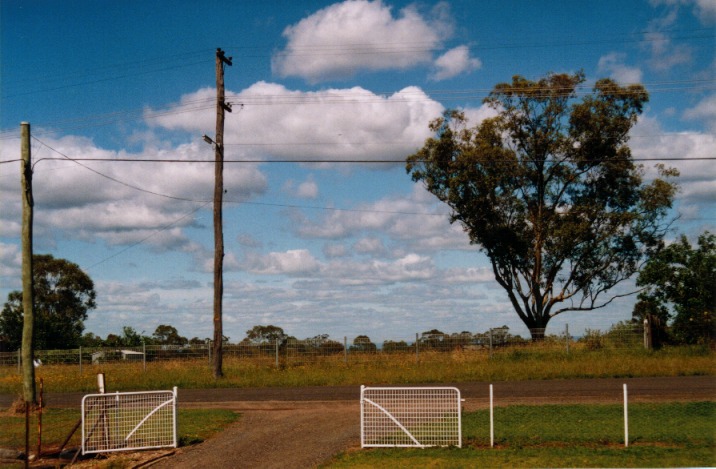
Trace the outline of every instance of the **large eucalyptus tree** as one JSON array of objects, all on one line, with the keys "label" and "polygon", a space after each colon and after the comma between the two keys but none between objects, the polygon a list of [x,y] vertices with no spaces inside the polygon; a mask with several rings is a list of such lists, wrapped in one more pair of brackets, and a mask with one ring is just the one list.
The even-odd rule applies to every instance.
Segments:
[{"label": "large eucalyptus tree", "polygon": [[621,86],[610,79],[599,79],[591,90],[584,87],[584,73],[571,74],[550,74],[535,82],[516,75],[510,83],[499,83],[484,101],[498,114],[470,128],[463,112],[451,110],[430,124],[435,136],[427,140],[423,148],[407,158],[407,170],[415,181],[422,181],[428,190],[452,208],[451,222],[459,222],[474,243],[489,257],[497,283],[504,288],[515,311],[537,340],[541,338],[550,319],[566,311],[585,311],[604,307],[620,295],[607,292],[637,272],[646,257],[658,244],[669,224],[665,222],[677,188],[671,180],[679,172],[658,165],[659,177],[645,182],[643,167],[635,163],[628,145],[629,134],[649,97],[642,85]]}]

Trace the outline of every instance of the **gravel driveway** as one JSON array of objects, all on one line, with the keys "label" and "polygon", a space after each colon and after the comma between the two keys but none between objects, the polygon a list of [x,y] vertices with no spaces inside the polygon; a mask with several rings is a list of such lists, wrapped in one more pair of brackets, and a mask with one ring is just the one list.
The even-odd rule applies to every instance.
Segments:
[{"label": "gravel driveway", "polygon": [[175,454],[151,466],[155,468],[186,468],[209,467],[240,468],[311,468],[329,460],[336,454],[347,449],[360,446],[359,413],[359,402],[313,402],[309,404],[273,401],[261,403],[248,409],[244,405],[241,418],[217,436],[199,445],[180,450]]}]

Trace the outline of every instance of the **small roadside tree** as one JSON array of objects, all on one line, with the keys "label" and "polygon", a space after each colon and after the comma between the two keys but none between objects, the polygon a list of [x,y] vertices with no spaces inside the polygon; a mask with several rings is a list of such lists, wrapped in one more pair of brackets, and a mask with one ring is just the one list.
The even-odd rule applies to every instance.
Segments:
[{"label": "small roadside tree", "polygon": [[377,351],[377,347],[375,343],[371,342],[370,338],[366,335],[359,335],[353,340],[353,344],[348,350],[352,352],[356,352],[373,353]]},{"label": "small roadside tree", "polygon": [[411,347],[405,340],[397,341],[387,340],[383,342],[382,351],[386,353],[409,352],[415,348]]},{"label": "small roadside tree", "polygon": [[445,345],[448,335],[437,329],[433,329],[431,330],[422,332],[419,339],[419,343],[421,348],[426,349],[443,349]]},{"label": "small roadside tree", "polygon": [[122,331],[123,331],[122,338],[124,345],[134,347],[140,346],[144,343],[150,343],[152,338],[144,336],[144,331],[141,333],[138,332],[133,328],[129,326],[123,326]]},{"label": "small roadside tree", "polygon": [[188,343],[188,339],[180,335],[179,334],[176,328],[170,325],[159,325],[156,329],[151,338],[159,345],[185,345]]},{"label": "small roadside tree", "polygon": [[578,89],[586,79],[582,72],[574,74],[550,74],[535,82],[516,75],[510,83],[499,83],[484,101],[498,114],[469,129],[465,113],[450,110],[429,126],[436,136],[427,140],[423,148],[407,158],[407,171],[415,181],[422,181],[428,191],[452,208],[450,221],[460,223],[469,236],[470,243],[478,245],[490,261],[496,281],[505,290],[514,310],[531,332],[533,339],[543,339],[545,329],[552,318],[567,311],[588,311],[604,307],[619,296],[606,292],[638,271],[646,256],[656,248],[668,225],[664,222],[677,188],[668,178],[678,175],[677,171],[659,166],[660,176],[649,183],[644,182],[642,167],[634,163],[628,143],[629,133],[648,99],[647,91],[640,85],[621,86],[609,79],[598,80],[591,93]]},{"label": "small roadside tree", "polygon": [[[78,265],[64,259],[56,259],[51,255],[33,255],[34,309],[35,313],[34,348],[38,350],[77,348],[80,344],[88,311],[96,307],[96,296],[93,281]],[[0,336],[6,336],[10,348],[19,349],[22,339],[23,316],[22,291],[14,291],[9,294],[0,316]]]},{"label": "small roadside tree", "polygon": [[104,340],[99,336],[91,332],[87,332],[81,337],[80,342],[80,346],[84,347],[95,348],[104,346],[105,344]]},{"label": "small roadside tree", "polygon": [[288,338],[284,331],[281,327],[271,325],[265,326],[261,325],[257,325],[246,332],[246,339],[255,344],[264,344],[269,343],[274,344],[277,340],[281,343]]},{"label": "small roadside tree", "polygon": [[706,232],[698,238],[697,247],[693,248],[685,236],[665,247],[650,258],[638,276],[637,285],[645,288],[640,292],[633,313],[635,317],[642,320],[648,314],[661,320],[663,324],[671,322],[672,335],[678,342],[690,344],[716,342],[716,235]]}]

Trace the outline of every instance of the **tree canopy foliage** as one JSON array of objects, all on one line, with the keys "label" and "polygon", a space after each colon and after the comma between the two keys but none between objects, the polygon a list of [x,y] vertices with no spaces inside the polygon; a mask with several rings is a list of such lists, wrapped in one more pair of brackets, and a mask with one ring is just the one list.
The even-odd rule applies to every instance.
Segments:
[{"label": "tree canopy foliage", "polygon": [[567,311],[584,311],[603,307],[617,297],[606,292],[635,273],[648,254],[657,246],[666,229],[664,221],[676,191],[676,185],[669,180],[678,172],[659,166],[659,177],[648,183],[643,180],[643,167],[634,163],[628,143],[629,134],[649,97],[642,85],[621,86],[609,79],[599,79],[590,93],[581,87],[585,80],[584,73],[568,74],[550,74],[535,82],[516,75],[510,83],[497,84],[485,101],[497,114],[470,128],[463,112],[449,111],[431,123],[430,128],[435,133],[418,152],[408,157],[406,169],[415,181],[423,181],[426,189],[452,208],[450,221],[460,223],[469,236],[470,242],[479,246],[489,259],[497,282],[506,292],[515,311],[536,338],[540,338],[550,319]]},{"label": "tree canopy foliage", "polygon": [[354,338],[353,343],[349,350],[353,352],[365,352],[372,353],[377,351],[377,347],[375,343],[373,343],[367,335],[360,335]]},{"label": "tree canopy foliage", "polygon": [[[34,339],[35,349],[60,349],[73,348],[79,345],[88,311],[96,307],[96,296],[93,281],[78,265],[63,259],[56,259],[51,255],[33,255],[33,278],[35,321]],[[21,347],[23,320],[22,291],[14,291],[9,294],[0,316],[0,334],[10,350]]]},{"label": "tree canopy foliage", "polygon": [[82,336],[80,345],[84,347],[138,347],[144,345],[168,345],[183,346],[189,344],[206,344],[208,339],[200,339],[195,337],[190,340],[180,335],[178,331],[174,326],[161,324],[157,327],[151,336],[145,335],[144,330],[140,333],[133,328],[128,326],[123,326],[121,335],[109,333],[105,340],[93,333],[89,332]]},{"label": "tree canopy foliage", "polygon": [[170,325],[162,325],[164,324],[158,326],[152,336],[154,343],[161,345],[185,345],[188,343],[188,339],[180,335],[175,327]]},{"label": "tree canopy foliage", "polygon": [[261,325],[257,325],[246,332],[246,338],[249,342],[257,344],[276,343],[276,341],[282,342],[288,338],[288,336],[281,327],[271,325],[265,326]]},{"label": "tree canopy foliage", "polygon": [[658,317],[664,323],[670,322],[675,341],[686,343],[701,343],[716,340],[716,235],[706,232],[698,238],[697,247],[693,248],[685,236],[661,250],[649,259],[637,278],[637,285],[645,288],[639,293],[638,300],[633,314],[641,320],[647,314]]}]

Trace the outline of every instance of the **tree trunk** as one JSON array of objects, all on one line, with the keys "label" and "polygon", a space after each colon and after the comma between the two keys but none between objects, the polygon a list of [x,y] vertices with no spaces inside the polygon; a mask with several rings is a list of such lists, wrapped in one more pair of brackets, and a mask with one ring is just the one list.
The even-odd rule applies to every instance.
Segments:
[{"label": "tree trunk", "polygon": [[532,341],[535,342],[543,341],[546,335],[546,328],[550,318],[546,317],[547,318],[534,319],[529,321],[525,321],[525,323],[528,328],[530,332]]}]

